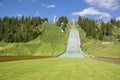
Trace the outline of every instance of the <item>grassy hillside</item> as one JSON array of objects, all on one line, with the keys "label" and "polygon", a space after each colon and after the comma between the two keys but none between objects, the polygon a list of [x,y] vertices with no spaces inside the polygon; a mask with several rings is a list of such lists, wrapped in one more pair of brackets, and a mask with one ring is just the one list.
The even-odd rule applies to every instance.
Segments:
[{"label": "grassy hillside", "polygon": [[120,58],[120,48],[119,50],[120,46],[120,43],[119,42],[115,43],[111,42],[104,42],[97,40],[93,39],[89,39],[85,37],[86,35],[87,34],[83,31],[85,30],[82,30],[78,25],[77,27],[80,35],[81,41],[81,46],[82,50],[85,54],[98,56],[103,57],[119,58]]},{"label": "grassy hillside", "polygon": [[[91,59],[81,58],[68,58],[70,59],[64,58],[49,58],[49,59],[31,60],[22,61],[4,62],[0,62],[0,79],[3,80],[120,80],[120,75],[119,77],[120,71],[120,65],[113,64],[111,63],[96,61]],[[21,66],[22,64],[22,68]]]},{"label": "grassy hillside", "polygon": [[42,35],[40,39],[41,41],[41,45],[36,51],[34,55],[39,55],[40,53],[44,55],[54,55],[59,54],[63,52],[64,52],[66,45],[65,45],[67,41],[67,38],[69,25],[67,29],[66,27],[66,31],[63,33],[61,32],[61,28],[60,27],[56,27],[55,24],[51,25],[50,24],[46,24],[45,30],[43,35]]},{"label": "grassy hillside", "polygon": [[29,42],[25,43],[8,43],[0,42],[0,55],[3,56],[22,56],[20,55],[24,56],[29,55],[34,56],[38,55],[36,56],[51,56],[59,54],[63,52],[64,52],[66,44],[65,46],[65,44],[67,40],[68,30],[70,25],[67,26],[69,27],[67,27],[65,32],[63,34],[61,31],[60,27],[58,27],[54,24],[52,24],[46,23],[48,24],[44,24],[44,31],[42,35],[38,36],[39,37]]}]

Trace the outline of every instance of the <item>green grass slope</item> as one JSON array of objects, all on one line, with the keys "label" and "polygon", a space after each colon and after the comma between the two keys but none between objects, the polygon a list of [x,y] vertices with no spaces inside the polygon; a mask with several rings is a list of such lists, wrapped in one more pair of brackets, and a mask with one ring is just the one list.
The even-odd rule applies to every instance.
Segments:
[{"label": "green grass slope", "polygon": [[64,52],[66,45],[65,45],[67,41],[67,40],[69,25],[67,29],[66,27],[66,31],[63,33],[61,32],[61,28],[60,27],[56,27],[56,25],[55,24],[51,25],[50,24],[46,24],[45,30],[43,35],[41,37],[41,45],[36,51],[34,55],[40,55],[38,54],[49,55],[56,55],[61,53]]},{"label": "green grass slope", "polygon": [[68,30],[70,25],[67,26],[69,27],[67,27],[65,32],[63,33],[61,32],[61,28],[56,26],[56,24],[52,24],[49,23],[45,24],[44,25],[44,31],[42,35],[38,36],[39,37],[29,42],[25,43],[8,43],[0,42],[0,56],[29,56],[27,55],[32,56],[50,56],[57,55],[63,52],[64,52],[66,46],[65,44],[67,40]]},{"label": "green grass slope", "polygon": [[120,80],[120,65],[104,62],[92,60],[93,59],[79,58],[51,58],[47,59],[32,60],[20,61],[4,62],[0,62],[0,80]]},{"label": "green grass slope", "polygon": [[92,55],[104,57],[116,58],[120,58],[120,48],[119,50],[120,46],[120,43],[116,43],[112,44],[113,43],[108,43],[104,42],[106,43],[102,42],[104,43],[98,43],[98,46],[97,44],[95,45],[91,44],[94,46],[89,47],[86,49],[86,53]]},{"label": "green grass slope", "polygon": [[83,30],[78,26],[77,26],[81,40],[81,46],[80,46],[82,50],[85,54],[97,56],[102,57],[118,58],[120,58],[120,48],[119,50],[120,46],[120,45],[119,41],[118,43],[106,42],[105,42],[93,39],[90,39],[86,38],[86,33],[83,31],[85,30]]}]

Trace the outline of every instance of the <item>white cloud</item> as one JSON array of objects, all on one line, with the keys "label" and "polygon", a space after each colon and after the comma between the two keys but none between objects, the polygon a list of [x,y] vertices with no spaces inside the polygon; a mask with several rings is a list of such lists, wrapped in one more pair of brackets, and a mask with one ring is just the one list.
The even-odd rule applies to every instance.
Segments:
[{"label": "white cloud", "polygon": [[55,8],[55,5],[48,5],[47,8]]},{"label": "white cloud", "polygon": [[43,7],[50,8],[55,8],[56,5],[53,4],[51,5],[42,4]]},{"label": "white cloud", "polygon": [[83,16],[87,15],[98,16],[101,18],[106,17],[108,18],[111,17],[109,13],[103,12],[101,12],[96,9],[92,7],[88,8],[78,12],[73,12],[72,14],[74,15]]},{"label": "white cloud", "polygon": [[120,16],[116,18],[116,20],[120,20]]},{"label": "white cloud", "polygon": [[95,8],[91,7],[86,9],[85,9],[82,11],[78,12],[74,12],[73,15],[78,15],[82,16],[89,15],[99,15],[99,11],[94,9]]},{"label": "white cloud", "polygon": [[111,10],[115,10],[119,8],[118,4],[118,0],[84,0],[85,2],[91,5],[96,6],[103,8],[104,8]]},{"label": "white cloud", "polygon": [[21,17],[24,15],[19,13],[15,16]]}]

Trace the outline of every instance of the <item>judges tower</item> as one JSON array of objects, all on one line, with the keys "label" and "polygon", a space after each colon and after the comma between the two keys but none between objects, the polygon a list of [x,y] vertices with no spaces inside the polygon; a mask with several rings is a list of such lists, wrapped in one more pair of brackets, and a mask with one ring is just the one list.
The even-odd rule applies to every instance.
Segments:
[{"label": "judges tower", "polygon": [[53,19],[53,23],[57,22],[56,21],[56,14],[55,14]]}]

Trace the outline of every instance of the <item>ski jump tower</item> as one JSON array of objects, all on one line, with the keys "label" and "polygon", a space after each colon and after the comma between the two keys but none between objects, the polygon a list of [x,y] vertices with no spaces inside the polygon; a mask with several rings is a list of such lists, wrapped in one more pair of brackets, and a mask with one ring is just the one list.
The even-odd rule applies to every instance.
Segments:
[{"label": "ski jump tower", "polygon": [[57,22],[56,21],[56,14],[55,14],[53,19],[53,23]]}]

